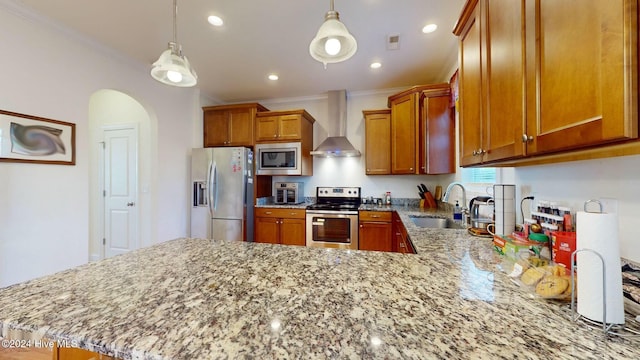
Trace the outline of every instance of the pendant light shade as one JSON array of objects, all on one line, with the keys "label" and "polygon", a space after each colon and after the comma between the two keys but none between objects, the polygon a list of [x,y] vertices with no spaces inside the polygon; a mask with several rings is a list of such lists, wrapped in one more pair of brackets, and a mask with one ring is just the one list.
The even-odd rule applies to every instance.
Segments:
[{"label": "pendant light shade", "polygon": [[165,84],[180,87],[189,87],[197,85],[197,75],[191,66],[187,58],[183,55],[181,46],[177,41],[177,0],[174,0],[174,11],[173,15],[174,37],[173,41],[169,42],[168,49],[163,52],[157,61],[153,63],[151,71],[151,76],[155,79]]},{"label": "pendant light shade", "polygon": [[339,21],[339,16],[338,12],[334,11],[334,1],[331,0],[330,9],[325,16],[325,21],[319,29],[315,37],[310,43],[309,50],[312,57],[325,65],[329,63],[335,63],[347,60],[354,55],[357,49],[357,43],[355,39],[349,32],[344,24]]}]

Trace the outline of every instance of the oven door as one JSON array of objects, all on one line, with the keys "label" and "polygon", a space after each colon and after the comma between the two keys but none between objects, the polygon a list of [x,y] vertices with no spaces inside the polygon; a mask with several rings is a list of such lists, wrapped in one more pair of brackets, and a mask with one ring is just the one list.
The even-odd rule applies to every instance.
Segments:
[{"label": "oven door", "polygon": [[306,215],[306,245],[310,247],[336,248],[351,249],[358,249],[358,216],[357,212],[336,211],[321,211],[307,210]]}]

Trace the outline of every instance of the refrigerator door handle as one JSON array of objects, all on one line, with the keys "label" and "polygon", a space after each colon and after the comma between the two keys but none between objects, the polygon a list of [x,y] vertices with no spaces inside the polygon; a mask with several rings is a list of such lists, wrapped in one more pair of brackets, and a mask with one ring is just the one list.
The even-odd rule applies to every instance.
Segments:
[{"label": "refrigerator door handle", "polygon": [[214,208],[213,209],[214,203],[213,205],[214,199],[214,190],[215,192],[214,183],[215,182],[213,173],[214,171],[215,164],[213,161],[209,162],[209,167],[207,173],[207,201],[209,209],[211,216],[213,216]]},{"label": "refrigerator door handle", "polygon": [[218,187],[218,179],[217,164],[214,160],[212,163],[212,183],[211,190],[210,194],[211,198],[210,206],[212,206],[211,211],[212,215],[217,209]]}]

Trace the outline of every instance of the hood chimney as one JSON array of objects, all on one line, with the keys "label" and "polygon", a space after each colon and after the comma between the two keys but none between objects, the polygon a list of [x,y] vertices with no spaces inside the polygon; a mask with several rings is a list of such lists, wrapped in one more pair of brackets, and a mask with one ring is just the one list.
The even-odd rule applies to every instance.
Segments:
[{"label": "hood chimney", "polygon": [[361,156],[361,154],[349,141],[346,136],[347,124],[347,101],[346,90],[334,90],[328,92],[328,137],[313,151],[310,154],[314,156],[325,157],[340,157]]}]

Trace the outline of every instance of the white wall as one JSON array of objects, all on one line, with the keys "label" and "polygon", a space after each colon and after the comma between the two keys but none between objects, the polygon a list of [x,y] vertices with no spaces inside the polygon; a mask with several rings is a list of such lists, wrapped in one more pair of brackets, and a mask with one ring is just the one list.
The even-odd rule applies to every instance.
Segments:
[{"label": "white wall", "polygon": [[0,163],[0,287],[86,263],[89,255],[89,125],[88,118],[90,96],[100,89],[115,89],[131,96],[141,103],[157,121],[157,141],[152,144],[156,149],[157,156],[150,165],[155,193],[150,194],[157,209],[157,227],[153,229],[151,242],[159,242],[186,235],[188,231],[188,163],[190,149],[194,146],[194,125],[201,116],[199,90],[172,88],[158,83],[150,77],[148,65],[135,63],[90,41],[15,7],[9,2],[0,0],[0,41],[5,55],[0,57],[0,68],[4,69],[0,97],[0,109],[64,121],[76,123],[76,166],[6,163]]},{"label": "white wall", "polygon": [[[640,155],[630,156],[573,162],[549,165],[515,168],[515,181],[518,186],[527,193],[520,192],[521,197],[534,194],[536,200],[555,200],[562,204],[568,205],[575,211],[582,211],[584,202],[591,199],[605,199],[607,203],[617,203],[617,209],[613,207],[605,208],[605,212],[617,212],[619,223],[619,240],[621,256],[640,263],[640,238],[636,227],[640,211]],[[612,242],[616,239],[608,238],[601,241]],[[528,207],[525,202],[525,215]],[[590,211],[596,209],[589,207]]]}]

